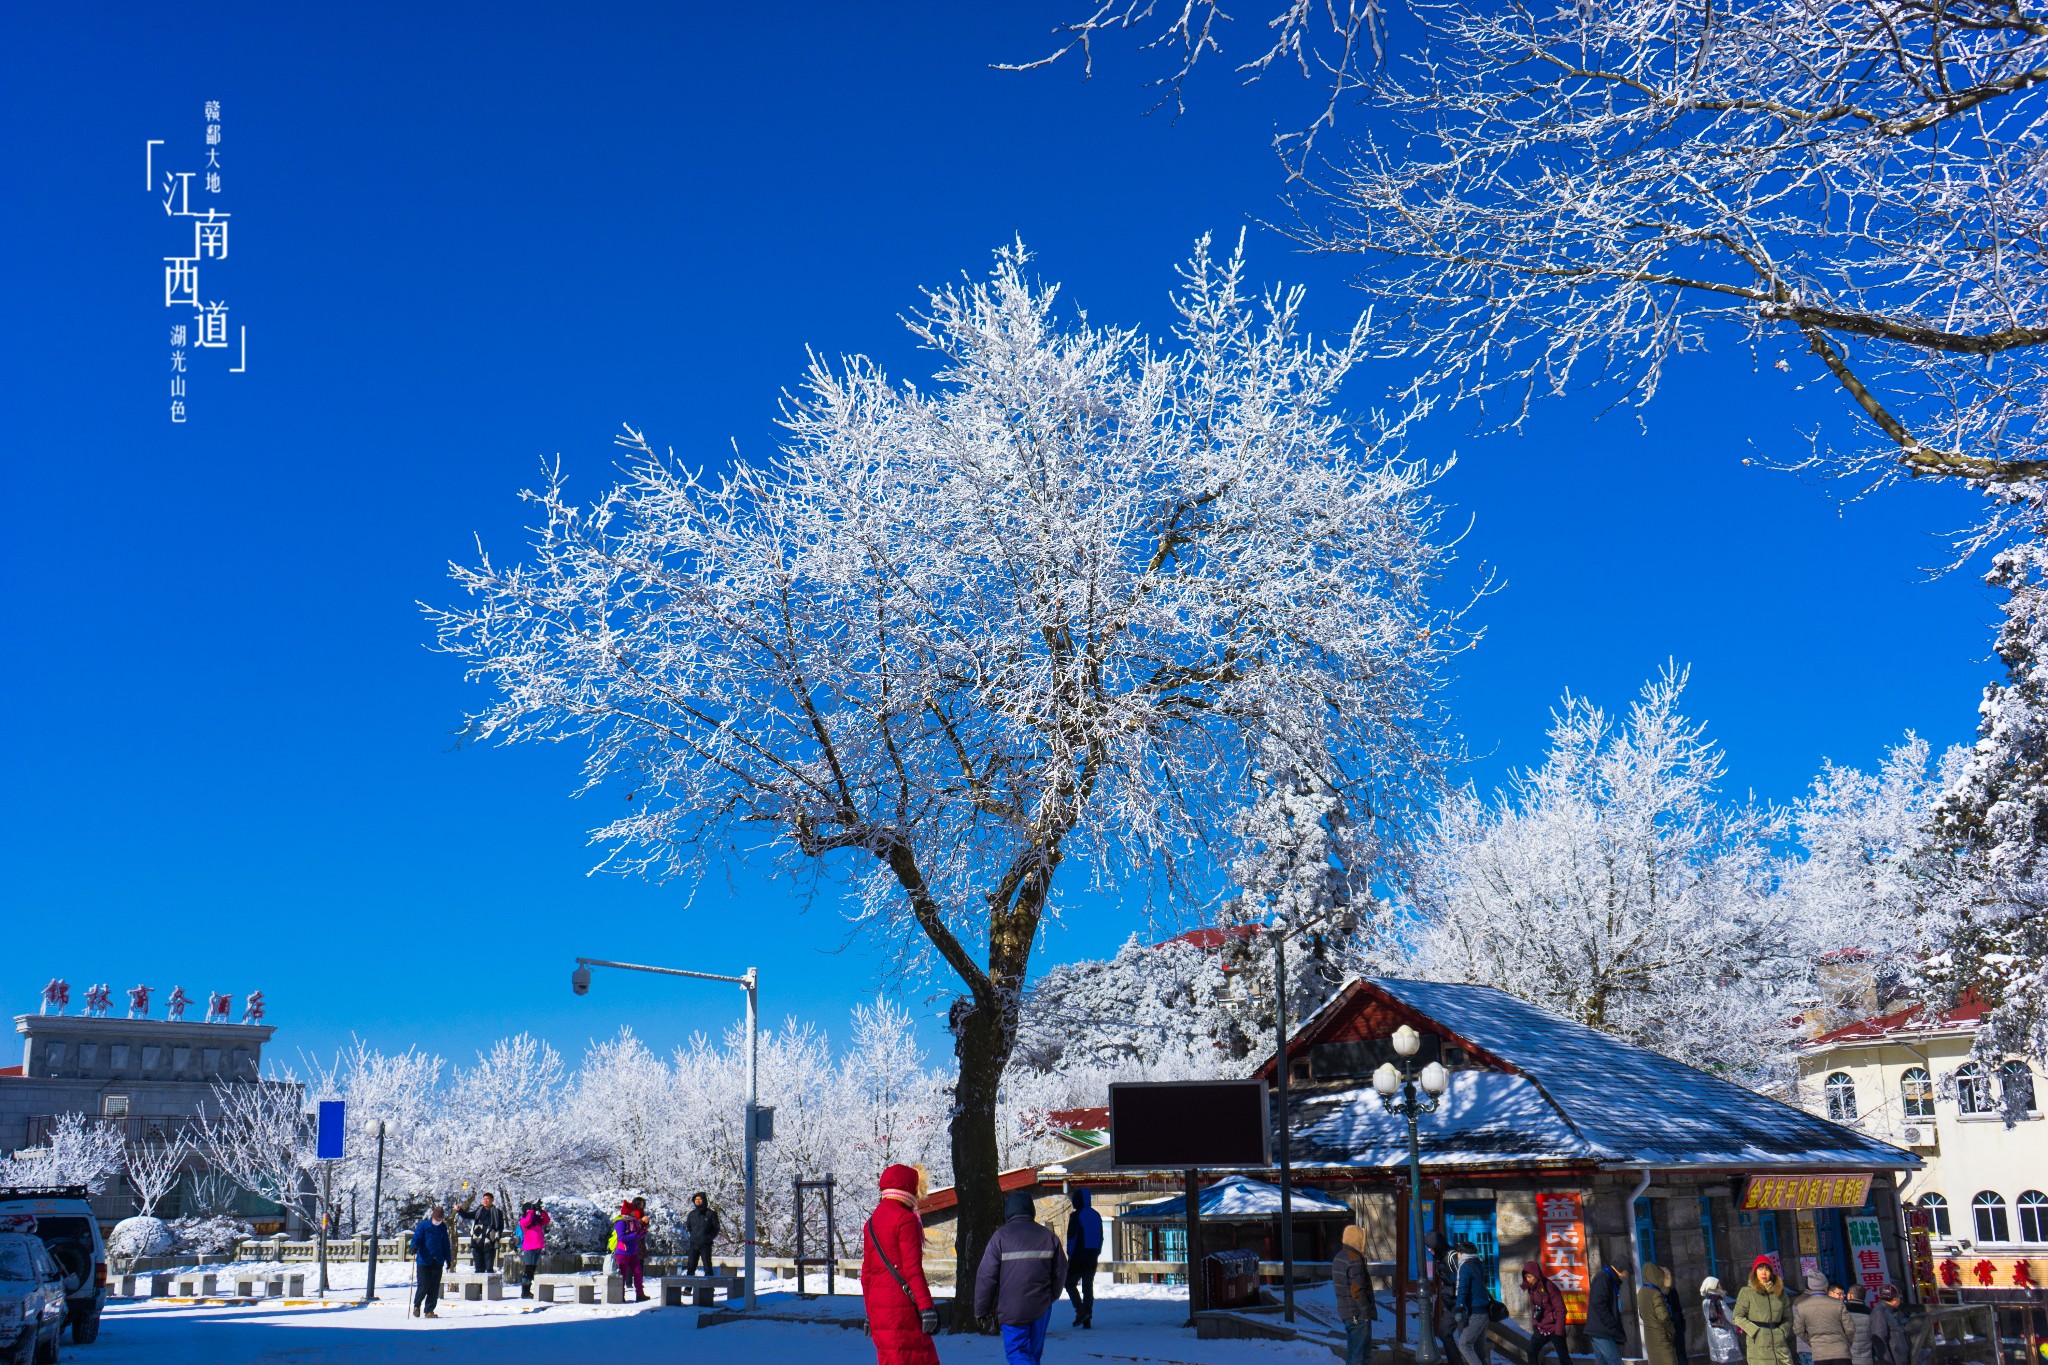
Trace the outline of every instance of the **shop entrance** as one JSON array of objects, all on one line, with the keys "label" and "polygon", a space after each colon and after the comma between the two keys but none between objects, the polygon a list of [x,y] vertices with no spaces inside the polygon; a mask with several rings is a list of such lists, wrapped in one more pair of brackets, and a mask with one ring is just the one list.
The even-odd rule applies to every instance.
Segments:
[{"label": "shop entrance", "polygon": [[1446,1234],[1453,1245],[1462,1240],[1472,1242],[1483,1260],[1490,1292],[1496,1300],[1500,1297],[1498,1250],[1496,1227],[1496,1203],[1492,1200],[1446,1200],[1445,1204]]}]

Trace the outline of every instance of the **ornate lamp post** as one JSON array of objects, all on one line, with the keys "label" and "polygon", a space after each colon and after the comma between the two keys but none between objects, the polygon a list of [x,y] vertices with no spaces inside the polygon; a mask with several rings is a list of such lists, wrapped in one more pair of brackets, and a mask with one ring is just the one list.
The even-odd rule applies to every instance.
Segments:
[{"label": "ornate lamp post", "polygon": [[[1371,1083],[1389,1112],[1406,1118],[1408,1128],[1410,1184],[1410,1256],[1417,1256],[1421,1247],[1420,1155],[1418,1121],[1421,1114],[1433,1112],[1448,1086],[1448,1071],[1435,1060],[1417,1070],[1412,1061],[1422,1047],[1419,1033],[1405,1023],[1392,1034],[1391,1045],[1402,1061],[1383,1063],[1375,1072]],[[1437,1365],[1438,1357],[1433,1324],[1418,1311],[1419,1340],[1416,1357],[1418,1365]]]}]

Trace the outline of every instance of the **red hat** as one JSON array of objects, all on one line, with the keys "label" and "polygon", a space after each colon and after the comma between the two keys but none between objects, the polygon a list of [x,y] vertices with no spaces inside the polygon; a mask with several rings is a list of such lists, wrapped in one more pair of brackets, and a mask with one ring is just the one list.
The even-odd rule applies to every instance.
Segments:
[{"label": "red hat", "polygon": [[885,1169],[880,1176],[879,1185],[880,1190],[895,1190],[916,1195],[919,1181],[918,1173],[912,1167],[901,1164],[893,1164]]},{"label": "red hat", "polygon": [[1758,1267],[1769,1268],[1775,1276],[1778,1272],[1776,1264],[1771,1256],[1767,1254],[1759,1254],[1752,1263],[1752,1274]]}]

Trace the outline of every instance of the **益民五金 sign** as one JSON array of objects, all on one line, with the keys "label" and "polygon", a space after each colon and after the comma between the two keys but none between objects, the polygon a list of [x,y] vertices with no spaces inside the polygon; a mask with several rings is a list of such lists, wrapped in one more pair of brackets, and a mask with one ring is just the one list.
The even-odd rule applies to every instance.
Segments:
[{"label": "\u76ca\u6c11\u4e94\u91d1 sign", "polygon": [[1822,1208],[1862,1208],[1867,1200],[1872,1177],[1870,1173],[1785,1176],[1753,1176],[1749,1178],[1740,1206],[1744,1210],[1784,1210]]}]

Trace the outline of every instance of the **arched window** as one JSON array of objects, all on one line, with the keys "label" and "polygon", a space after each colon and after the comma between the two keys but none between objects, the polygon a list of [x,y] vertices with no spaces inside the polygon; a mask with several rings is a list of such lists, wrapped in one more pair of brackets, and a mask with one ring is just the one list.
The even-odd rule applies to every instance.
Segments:
[{"label": "arched window", "polygon": [[1959,1111],[1964,1114],[1988,1114],[1996,1112],[1997,1108],[1990,1079],[1979,1064],[1973,1061],[1966,1063],[1956,1070],[1955,1079]]},{"label": "arched window", "polygon": [[2034,1082],[2030,1068],[2024,1060],[2014,1059],[2006,1062],[1999,1068],[1999,1078],[2003,1095],[2009,1106],[2021,1112],[2030,1112],[2036,1108]]},{"label": "arched window", "polygon": [[1947,1237],[1952,1236],[1949,1207],[1943,1194],[1931,1192],[1921,1197],[1918,1205],[1929,1214],[1930,1231],[1933,1236]]},{"label": "arched window", "polygon": [[1847,1072],[1834,1072],[1827,1077],[1824,1084],[1827,1118],[1837,1122],[1853,1122],[1858,1116],[1854,1082]]},{"label": "arched window", "polygon": [[2048,1243],[2048,1196],[2036,1189],[2022,1192],[2017,1201],[2017,1208],[2022,1241],[2033,1243]]},{"label": "arched window", "polygon": [[1935,1100],[1933,1083],[1928,1071],[1920,1067],[1913,1067],[1904,1071],[1901,1082],[1901,1094],[1904,1116],[1908,1119],[1935,1119]]},{"label": "arched window", "polygon": [[1973,1214],[1978,1242],[2003,1243],[2011,1241],[2006,1203],[1997,1192],[1984,1191],[1978,1193],[1973,1200]]}]

